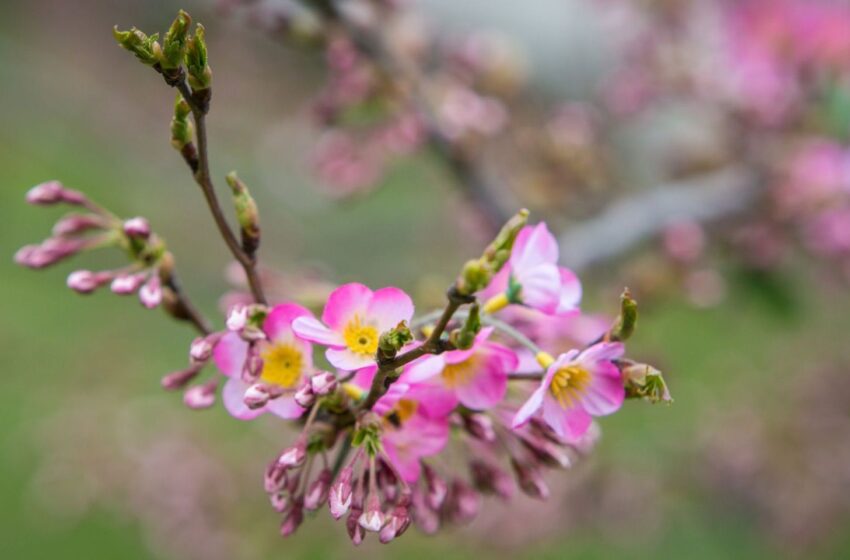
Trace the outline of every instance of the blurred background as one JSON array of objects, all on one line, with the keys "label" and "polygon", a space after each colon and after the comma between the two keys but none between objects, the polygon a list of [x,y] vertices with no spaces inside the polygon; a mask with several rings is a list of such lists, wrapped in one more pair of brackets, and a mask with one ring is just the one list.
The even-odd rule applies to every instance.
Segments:
[{"label": "blurred background", "polygon": [[[439,151],[410,140],[394,154],[358,153],[388,110],[341,117],[326,93],[341,76],[332,54],[294,32],[287,2],[7,1],[0,4],[0,238],[0,356],[0,542],[7,558],[313,558],[369,556],[535,558],[850,558],[850,307],[846,200],[849,196],[850,4],[825,0],[802,3],[827,10],[820,19],[790,2],[754,2],[730,16],[727,2],[547,0],[385,3],[394,20],[392,38],[421,62],[424,37],[440,45],[427,91],[454,150],[489,180],[490,192],[470,192],[461,185],[470,171],[448,165]],[[178,154],[168,145],[173,91],[114,44],[112,25],[164,31],[181,6],[206,25],[215,86],[209,130],[214,175],[237,169],[260,205],[263,227],[262,261],[304,292],[323,282],[402,286],[426,309],[489,234],[482,196],[508,214],[522,203],[576,243],[563,249],[585,284],[584,311],[614,315],[622,286],[630,285],[641,303],[641,322],[630,353],[663,369],[676,402],[670,407],[628,402],[621,413],[601,421],[604,435],[594,455],[568,472],[550,474],[554,497],[545,504],[520,496],[509,508],[494,503],[471,525],[428,537],[411,532],[387,548],[370,541],[353,550],[342,527],[322,514],[282,541],[259,480],[266,462],[290,437],[272,417],[238,423],[221,408],[193,412],[159,388],[159,376],[182,365],[192,334],[186,326],[107,293],[81,297],[63,286],[69,271],[121,265],[117,254],[94,253],[37,274],[11,263],[18,247],[45,238],[61,211],[26,206],[23,194],[34,184],[57,178],[123,216],[145,215],[174,252],[185,288],[203,310],[222,324],[218,298],[228,290],[228,255]],[[645,194],[669,191],[722,194],[680,204]],[[830,183],[830,220],[825,226],[822,201],[810,202],[821,183]],[[605,214],[624,200],[638,205],[624,215]],[[583,228],[596,220],[608,225],[601,236]],[[765,45],[738,44],[740,37],[764,39]],[[723,67],[727,55],[747,65]],[[810,148],[818,154],[794,167]]]}]

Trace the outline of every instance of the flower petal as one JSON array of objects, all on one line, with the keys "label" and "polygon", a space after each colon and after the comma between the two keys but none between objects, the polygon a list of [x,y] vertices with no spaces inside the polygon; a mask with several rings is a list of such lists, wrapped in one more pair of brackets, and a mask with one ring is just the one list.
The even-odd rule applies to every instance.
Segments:
[{"label": "flower petal", "polygon": [[561,284],[560,273],[557,266],[553,264],[542,264],[529,269],[519,270],[515,273],[516,281],[521,285],[520,298],[524,305],[551,314],[557,311],[560,303],[561,291]]},{"label": "flower petal", "polygon": [[578,361],[582,362],[590,368],[594,366],[596,362],[604,360],[613,360],[619,358],[624,354],[625,348],[623,344],[619,342],[602,342],[594,345],[583,351],[578,358]]},{"label": "flower petal", "polygon": [[559,253],[557,242],[554,237],[549,231],[545,223],[541,222],[535,226],[527,226],[522,229],[516,238],[510,260],[511,267],[515,272],[532,268],[542,264],[553,264],[558,261]]},{"label": "flower petal", "polygon": [[293,419],[301,417],[306,410],[296,403],[292,395],[288,394],[285,394],[273,400],[269,401],[265,408],[270,412],[281,418],[288,419]]},{"label": "flower petal", "polygon": [[291,326],[293,321],[297,318],[303,316],[312,317],[312,313],[302,306],[294,303],[284,303],[273,307],[264,321],[263,328],[270,341],[277,342],[289,342],[293,339],[293,334]]},{"label": "flower petal", "polygon": [[622,406],[625,396],[625,391],[622,379],[616,366],[610,362],[600,362],[596,370],[592,372],[593,378],[587,392],[582,398],[582,405],[588,413],[594,416],[603,416],[615,412]]},{"label": "flower petal", "polygon": [[523,425],[540,409],[543,404],[544,398],[548,385],[545,381],[533,392],[529,398],[516,413],[512,421],[511,425],[514,429]]},{"label": "flower petal", "polygon": [[326,351],[326,357],[333,366],[342,370],[349,371],[354,371],[375,364],[375,357],[371,355],[361,354],[353,352],[347,348],[328,348]]},{"label": "flower petal", "polygon": [[409,364],[399,380],[409,383],[421,383],[430,379],[440,374],[445,367],[446,363],[444,355],[427,355]]},{"label": "flower petal", "polygon": [[379,332],[384,332],[396,326],[401,321],[409,322],[414,312],[414,305],[409,295],[399,288],[388,287],[377,290],[373,293],[366,313],[370,321],[376,321]]},{"label": "flower petal", "polygon": [[577,276],[570,270],[559,266],[559,271],[561,283],[559,302],[557,310],[557,314],[562,314],[570,312],[576,309],[581,301],[582,293],[582,286]]},{"label": "flower petal", "polygon": [[339,287],[331,293],[323,310],[322,321],[333,331],[341,332],[355,315],[365,316],[373,292],[367,286],[357,283],[350,283]]},{"label": "flower petal", "polygon": [[580,406],[576,406],[565,409],[561,407],[555,399],[550,397],[545,399],[543,405],[543,419],[555,432],[558,436],[568,442],[574,442],[579,440],[588,430],[592,422],[591,416]]},{"label": "flower petal", "polygon": [[220,371],[226,376],[233,378],[241,378],[242,369],[247,356],[248,345],[237,333],[229,332],[220,339],[214,348],[213,357],[214,362]]},{"label": "flower petal", "polygon": [[297,336],[304,340],[327,346],[336,347],[344,347],[344,342],[342,335],[329,329],[314,317],[302,316],[295,319],[292,324],[292,329]]},{"label": "flower petal", "polygon": [[251,420],[261,415],[265,412],[264,408],[252,410],[247,407],[244,402],[244,395],[249,385],[243,381],[238,377],[232,377],[225,384],[222,391],[222,401],[227,411],[233,416],[241,420]]}]

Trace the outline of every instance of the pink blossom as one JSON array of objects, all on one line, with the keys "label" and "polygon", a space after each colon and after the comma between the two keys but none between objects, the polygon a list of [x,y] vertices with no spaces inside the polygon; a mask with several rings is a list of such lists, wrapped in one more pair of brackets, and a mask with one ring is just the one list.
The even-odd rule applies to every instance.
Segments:
[{"label": "pink blossom", "polygon": [[512,427],[517,428],[526,423],[533,415],[542,410],[542,418],[558,436],[567,441],[576,441],[587,432],[594,416],[608,415],[619,409],[625,397],[625,392],[619,371],[612,361],[622,356],[625,347],[620,343],[599,343],[583,351],[573,350],[560,356],[549,366],[541,384],[513,417]]},{"label": "pink blossom", "polygon": [[471,349],[465,350],[455,350],[436,355],[430,355],[416,361],[410,365],[399,381],[411,384],[429,382],[445,390],[456,401],[473,410],[484,410],[492,407],[503,399],[507,388],[508,374],[516,369],[518,362],[516,354],[510,349],[488,339],[494,329],[485,327],[477,336]]},{"label": "pink blossom", "polygon": [[399,399],[390,413],[386,416],[381,441],[385,453],[401,477],[408,483],[416,482],[421,474],[420,459],[440,453],[448,442],[449,430],[448,416],[433,417],[427,413],[428,408],[420,401],[404,398]]},{"label": "pink blossom", "polygon": [[572,312],[578,307],[582,293],[581,285],[576,275],[568,269],[558,266],[559,250],[556,240],[543,222],[535,226],[527,226],[522,229],[516,239],[509,262],[496,276],[482,295],[491,298],[484,310],[493,311],[499,309],[508,303],[518,303],[552,315],[560,315]]},{"label": "pink blossom", "polygon": [[235,332],[230,332],[223,336],[216,346],[213,356],[216,365],[228,379],[223,389],[222,397],[225,407],[234,417],[245,420],[252,419],[268,411],[280,417],[289,419],[300,417],[305,410],[295,402],[294,393],[312,369],[312,345],[294,335],[291,324],[298,317],[313,317],[308,310],[294,303],[284,303],[273,307],[264,321],[263,328],[268,340],[256,342],[262,361],[259,377],[260,382],[282,390],[283,394],[268,401],[265,405],[255,409],[249,408],[244,402],[245,393],[252,384],[243,380],[242,371],[248,357],[249,344]]},{"label": "pink blossom", "polygon": [[321,322],[310,316],[299,317],[292,324],[293,331],[302,339],[327,346],[326,357],[332,365],[346,371],[354,371],[374,364],[380,334],[395,327],[401,322],[408,322],[413,315],[414,307],[411,298],[399,288],[389,287],[373,291],[362,284],[352,283],[337,288],[329,297],[324,309]]}]

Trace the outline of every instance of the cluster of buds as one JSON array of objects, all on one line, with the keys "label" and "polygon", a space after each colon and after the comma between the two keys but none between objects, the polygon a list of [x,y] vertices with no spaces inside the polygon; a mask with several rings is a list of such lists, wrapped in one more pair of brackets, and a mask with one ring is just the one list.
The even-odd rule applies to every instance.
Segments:
[{"label": "cluster of buds", "polygon": [[67,286],[80,294],[88,294],[108,284],[113,293],[121,295],[137,294],[142,304],[148,308],[156,308],[163,300],[163,294],[171,278],[172,258],[161,238],[151,231],[150,225],[145,218],[139,217],[123,220],[96,204],[79,192],[67,188],[57,181],[50,181],[33,187],[26,195],[26,199],[30,204],[46,206],[62,204],[83,209],[85,213],[71,213],[61,218],[53,227],[53,235],[39,244],[23,246],[15,255],[15,261],[23,266],[38,269],[52,265],[79,253],[95,249],[110,247],[121,249],[127,254],[131,264],[118,269],[97,271],[79,270],[72,272],[67,279]]}]

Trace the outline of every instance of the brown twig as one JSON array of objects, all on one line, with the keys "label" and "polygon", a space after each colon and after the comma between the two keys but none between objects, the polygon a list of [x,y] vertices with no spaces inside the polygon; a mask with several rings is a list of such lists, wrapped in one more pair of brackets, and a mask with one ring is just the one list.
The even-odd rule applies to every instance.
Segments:
[{"label": "brown twig", "polygon": [[208,143],[206,129],[206,116],[209,104],[209,90],[202,90],[207,93],[199,95],[199,92],[192,92],[181,72],[180,79],[171,79],[166,76],[166,82],[177,88],[188,104],[192,112],[197,140],[196,161],[183,155],[192,170],[194,179],[200,187],[218,229],[221,235],[233,256],[240,264],[244,271],[252,294],[256,302],[266,304],[267,302],[259,276],[256,270],[256,256],[244,251],[232,230],[225,217],[215,191],[209,167]]}]

